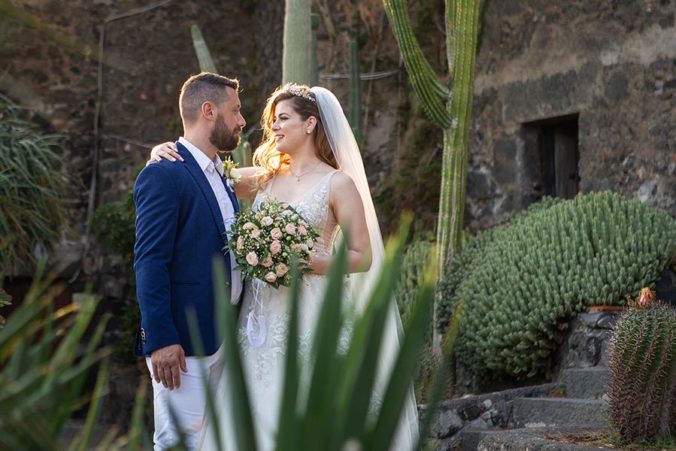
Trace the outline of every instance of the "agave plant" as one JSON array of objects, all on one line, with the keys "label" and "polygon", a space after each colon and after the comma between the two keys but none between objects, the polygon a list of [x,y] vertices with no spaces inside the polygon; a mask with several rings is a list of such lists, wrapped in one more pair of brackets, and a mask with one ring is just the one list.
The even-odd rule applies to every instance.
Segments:
[{"label": "agave plant", "polygon": [[[391,445],[406,398],[410,392],[421,348],[428,332],[436,271],[432,263],[426,272],[410,311],[404,336],[390,376],[382,385],[382,405],[374,414],[371,408],[385,319],[390,309],[395,279],[402,262],[406,228],[388,244],[385,261],[364,313],[353,324],[350,344],[347,350],[339,350],[338,343],[344,321],[341,316],[342,290],[346,267],[346,247],[341,247],[332,266],[314,341],[309,383],[301,387],[299,375],[307,372],[297,357],[298,341],[299,276],[290,292],[291,309],[283,391],[276,444],[276,450],[312,450],[321,442],[325,450],[343,450],[347,443],[359,449],[387,450]],[[36,285],[21,306],[9,319],[6,327],[0,331],[0,420],[0,449],[63,449],[66,445],[59,441],[66,423],[76,408],[83,406],[82,394],[87,373],[99,364],[98,378],[82,434],[69,444],[69,449],[85,450],[90,444],[106,380],[106,350],[98,349],[106,320],[99,322],[83,346],[83,337],[94,315],[95,301],[87,298],[79,307],[71,306],[51,312],[52,297],[47,281]],[[257,450],[256,435],[236,335],[236,313],[227,301],[226,278],[222,262],[217,260],[214,266],[219,326],[228,359],[226,368],[235,426],[237,449]],[[151,445],[143,424],[145,385],[139,388],[129,434],[120,437],[113,429],[98,444],[98,449],[148,449]],[[429,431],[444,383],[447,361],[436,378],[416,449],[420,449]],[[213,402],[217,397],[207,389],[208,413],[217,422],[220,408]],[[452,346],[461,314],[456,314],[445,340],[448,347]],[[185,449],[183,440],[176,448]]]},{"label": "agave plant", "polygon": [[[70,304],[58,309],[54,308],[55,299],[64,287],[55,285],[52,278],[43,276],[44,264],[40,264],[32,287],[20,305],[8,319],[4,328],[0,329],[0,438],[0,449],[15,450],[84,450],[90,448],[108,377],[107,365],[108,351],[101,344],[108,317],[99,318],[94,325],[97,300],[92,296],[87,296],[76,304]],[[124,437],[115,429],[111,429],[98,443],[100,450],[148,448],[149,440],[142,421],[146,386],[142,385],[138,391],[129,433]],[[65,441],[64,434],[66,426],[75,413],[88,404],[89,408],[81,432],[71,440]],[[97,376],[94,390],[88,395],[87,378],[95,371]]]},{"label": "agave plant", "polygon": [[16,271],[20,265],[35,261],[36,248],[49,249],[59,238],[64,216],[64,178],[58,169],[59,156],[54,149],[58,141],[58,136],[41,133],[36,126],[21,117],[20,108],[5,97],[0,95],[0,277]]},{"label": "agave plant", "polygon": [[[313,342],[309,385],[300,385],[300,374],[308,374],[298,357],[298,339],[299,277],[294,278],[295,282],[290,291],[291,308],[285,367],[283,396],[281,401],[276,446],[276,450],[315,450],[319,444],[326,450],[341,450],[350,445],[355,449],[388,450],[391,445],[415,374],[421,348],[429,331],[436,273],[433,263],[429,266],[410,311],[404,336],[390,376],[384,385],[381,406],[375,414],[371,410],[376,379],[378,358],[386,317],[391,305],[396,276],[403,260],[403,245],[407,231],[406,225],[395,239],[388,243],[384,265],[367,304],[366,310],[353,324],[351,340],[347,350],[339,350],[338,341],[345,320],[342,315],[343,281],[346,271],[346,247],[342,246],[336,255],[330,271],[328,283]],[[245,377],[236,335],[236,313],[227,301],[226,278],[222,262],[216,259],[214,266],[219,325],[224,341],[224,355],[230,356],[226,368],[232,412],[228,415],[235,423],[237,449],[258,449],[252,412],[247,393]],[[415,449],[420,449],[429,430],[446,376],[443,371],[438,374],[431,392],[431,401]],[[206,383],[208,414],[218,422],[219,410],[212,400],[216,398]],[[452,348],[461,315],[457,314],[447,336],[447,346]],[[214,443],[223,444],[218,429],[213,427]]]}]

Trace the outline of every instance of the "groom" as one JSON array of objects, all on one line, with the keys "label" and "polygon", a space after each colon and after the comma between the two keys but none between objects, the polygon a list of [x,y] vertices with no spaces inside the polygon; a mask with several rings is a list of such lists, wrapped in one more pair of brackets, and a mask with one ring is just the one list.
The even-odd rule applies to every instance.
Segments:
[{"label": "groom", "polygon": [[[176,445],[179,435],[176,426],[185,434],[190,450],[197,447],[206,410],[205,391],[200,368],[204,368],[214,392],[222,370],[216,328],[216,311],[212,275],[212,258],[217,255],[222,257],[229,276],[233,304],[239,300],[243,288],[240,272],[232,271],[234,260],[233,255],[224,256],[222,250],[227,240],[225,225],[231,223],[239,208],[234,192],[223,177],[223,166],[217,152],[235,150],[245,122],[241,114],[237,80],[203,72],[188,79],[182,87],[179,100],[184,136],[178,139],[177,147],[183,161],[178,163],[161,162],[147,166],[137,177],[134,192],[137,218],[134,267],[136,275],[137,295],[141,313],[141,323],[135,348],[136,355],[144,355],[153,380],[155,433],[154,438],[155,450],[163,450]],[[198,357],[190,335],[189,315],[194,315],[205,357]],[[175,427],[169,404],[177,415],[178,423]]]}]

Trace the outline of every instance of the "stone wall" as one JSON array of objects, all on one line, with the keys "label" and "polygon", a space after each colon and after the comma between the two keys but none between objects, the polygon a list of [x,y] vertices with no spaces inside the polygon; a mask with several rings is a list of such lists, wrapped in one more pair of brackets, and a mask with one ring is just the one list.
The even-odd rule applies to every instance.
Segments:
[{"label": "stone wall", "polygon": [[528,123],[577,114],[579,162],[578,171],[580,192],[610,190],[645,201],[676,215],[676,108],[676,54],[673,1],[612,1],[588,2],[577,0],[559,2],[506,0],[489,4],[485,20],[483,40],[477,59],[476,81],[468,185],[468,221],[472,228],[485,228],[501,221],[510,211],[521,209],[542,196],[542,190],[533,174],[538,156],[528,150]]}]

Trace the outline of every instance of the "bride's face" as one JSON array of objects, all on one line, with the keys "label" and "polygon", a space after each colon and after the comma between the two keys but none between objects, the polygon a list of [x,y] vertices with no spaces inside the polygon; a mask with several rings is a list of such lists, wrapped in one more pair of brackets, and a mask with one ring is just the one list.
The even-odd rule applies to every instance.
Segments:
[{"label": "bride's face", "polygon": [[297,150],[303,148],[307,141],[311,137],[312,125],[309,120],[303,120],[299,114],[293,108],[291,100],[283,100],[276,104],[274,121],[271,128],[274,133],[277,150],[283,153],[292,154]]}]

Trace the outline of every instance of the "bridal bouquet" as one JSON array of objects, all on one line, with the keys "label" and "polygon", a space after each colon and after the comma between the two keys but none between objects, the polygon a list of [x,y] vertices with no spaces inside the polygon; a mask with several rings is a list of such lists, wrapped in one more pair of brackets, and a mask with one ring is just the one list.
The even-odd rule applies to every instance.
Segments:
[{"label": "bridal bouquet", "polygon": [[230,230],[230,239],[225,251],[232,251],[243,275],[263,280],[273,286],[290,286],[291,280],[290,268],[293,255],[297,258],[302,272],[306,272],[310,269],[303,263],[309,261],[310,254],[319,235],[308,224],[297,211],[287,205],[269,198],[262,203],[257,211],[238,212],[235,222]]}]

